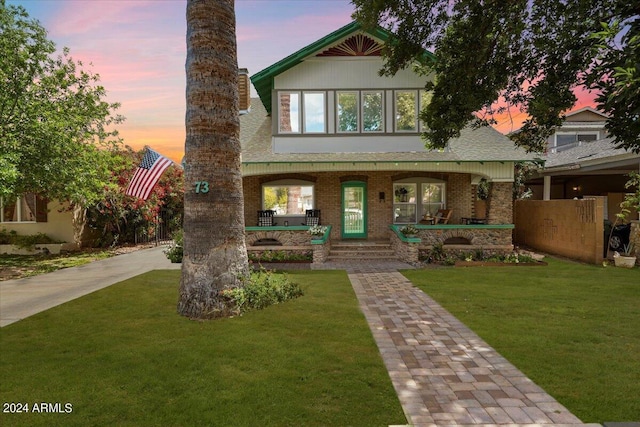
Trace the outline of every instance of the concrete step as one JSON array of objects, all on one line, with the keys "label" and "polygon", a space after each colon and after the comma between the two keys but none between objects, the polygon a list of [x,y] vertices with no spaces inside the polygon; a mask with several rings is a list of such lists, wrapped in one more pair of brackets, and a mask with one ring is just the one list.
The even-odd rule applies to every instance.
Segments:
[{"label": "concrete step", "polygon": [[395,257],[395,253],[392,249],[366,250],[361,250],[349,248],[341,248],[339,249],[331,248],[330,255],[348,257],[378,256]]},{"label": "concrete step", "polygon": [[390,256],[384,255],[380,256],[371,254],[363,255],[353,256],[331,255],[331,254],[327,257],[327,261],[358,261],[367,260],[372,261],[370,260],[381,261],[393,261],[397,262],[399,260],[394,256]]},{"label": "concrete step", "polygon": [[398,261],[389,241],[339,241],[333,243],[329,253],[328,260],[337,261],[363,260],[392,261]]}]

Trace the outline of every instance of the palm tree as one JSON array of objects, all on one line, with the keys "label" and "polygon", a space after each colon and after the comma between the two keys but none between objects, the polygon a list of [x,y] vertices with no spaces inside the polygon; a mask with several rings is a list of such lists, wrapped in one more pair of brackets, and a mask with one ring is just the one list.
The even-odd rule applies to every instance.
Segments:
[{"label": "palm tree", "polygon": [[234,0],[188,0],[187,7],[186,114],[184,250],[178,307],[178,312],[184,316],[196,319],[205,319],[229,315],[224,300],[220,294],[223,290],[241,286],[243,277],[248,274],[248,262],[244,234],[244,213],[240,153],[238,108],[239,103],[237,83],[238,77]]}]

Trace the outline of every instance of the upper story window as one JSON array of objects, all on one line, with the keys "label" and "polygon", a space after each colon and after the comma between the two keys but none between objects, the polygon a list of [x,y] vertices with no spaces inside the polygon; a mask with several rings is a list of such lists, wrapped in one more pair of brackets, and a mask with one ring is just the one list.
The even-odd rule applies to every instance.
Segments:
[{"label": "upper story window", "polygon": [[425,127],[419,120],[419,112],[430,101],[431,93],[424,90],[414,89],[385,90],[287,91],[278,91],[278,134],[320,134],[333,133],[340,134],[407,133],[417,133],[423,131]]},{"label": "upper story window", "polygon": [[311,91],[307,92],[291,91],[282,91],[278,93],[278,130],[280,134],[295,133],[326,133],[326,93],[321,91]]},{"label": "upper story window", "polygon": [[322,133],[326,132],[326,117],[325,96],[325,92],[303,92],[303,117],[304,133]]},{"label": "upper story window", "polygon": [[347,92],[337,92],[337,132],[359,132],[359,99],[357,91],[349,91]]},{"label": "upper story window", "polygon": [[0,199],[0,211],[1,213],[0,222],[47,222],[46,200],[38,197],[33,193],[28,193],[15,199],[8,200]]},{"label": "upper story window", "polygon": [[395,130],[398,132],[417,132],[418,102],[417,91],[413,90],[400,90],[395,92]]},{"label": "upper story window", "polygon": [[278,113],[279,123],[279,133],[300,133],[300,92],[280,92],[278,95],[279,115]]},{"label": "upper story window", "polygon": [[383,105],[384,99],[382,91],[362,91],[362,120],[363,124],[362,129],[363,132],[384,132],[384,122]]},{"label": "upper story window", "polygon": [[578,145],[582,142],[594,141],[598,139],[598,132],[560,132],[555,135],[555,151],[560,151],[574,147]]}]

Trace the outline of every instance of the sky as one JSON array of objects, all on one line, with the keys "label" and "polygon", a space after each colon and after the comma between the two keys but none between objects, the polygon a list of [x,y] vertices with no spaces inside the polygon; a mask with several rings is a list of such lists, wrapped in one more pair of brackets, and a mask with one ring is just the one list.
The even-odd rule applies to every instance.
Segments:
[{"label": "sky", "polygon": [[[107,91],[107,101],[122,103],[117,113],[126,117],[126,121],[117,128],[126,145],[139,149],[147,145],[175,161],[180,161],[184,152],[185,131],[184,120],[185,110],[186,0],[6,0],[6,5],[20,5],[48,31],[48,38],[56,43],[58,50],[68,46],[72,57],[100,76],[100,83]],[[236,28],[238,47],[238,66],[249,70],[252,75],[352,21],[353,5],[347,0],[236,0]],[[504,133],[517,129],[524,116],[517,115],[500,119],[496,128]],[[593,105],[593,97],[583,93],[575,109]]]}]

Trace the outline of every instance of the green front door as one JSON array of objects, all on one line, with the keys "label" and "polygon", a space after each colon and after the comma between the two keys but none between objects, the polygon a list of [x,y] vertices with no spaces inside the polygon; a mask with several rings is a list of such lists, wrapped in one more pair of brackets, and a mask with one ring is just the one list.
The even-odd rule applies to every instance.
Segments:
[{"label": "green front door", "polygon": [[362,182],[346,182],[342,184],[342,217],[341,234],[343,239],[354,238],[367,238],[367,215],[366,208],[367,204],[366,195],[366,183]]}]

